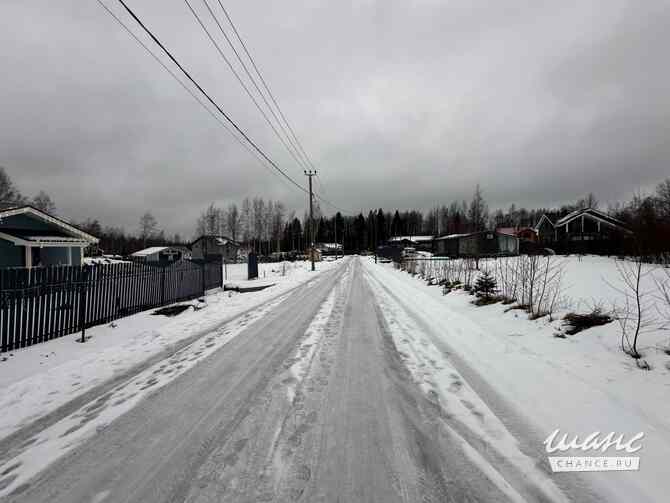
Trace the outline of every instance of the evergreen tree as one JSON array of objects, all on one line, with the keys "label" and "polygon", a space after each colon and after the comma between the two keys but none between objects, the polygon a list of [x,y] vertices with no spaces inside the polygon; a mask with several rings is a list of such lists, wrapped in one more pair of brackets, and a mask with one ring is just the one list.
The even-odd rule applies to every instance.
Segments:
[{"label": "evergreen tree", "polygon": [[495,279],[488,271],[484,271],[477,279],[474,288],[476,293],[478,293],[487,300],[488,300],[494,295],[497,290],[497,283]]}]

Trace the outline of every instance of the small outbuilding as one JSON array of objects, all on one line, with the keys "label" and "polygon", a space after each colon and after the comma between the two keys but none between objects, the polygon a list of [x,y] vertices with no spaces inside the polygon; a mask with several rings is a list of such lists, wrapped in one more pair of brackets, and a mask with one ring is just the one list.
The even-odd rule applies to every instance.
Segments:
[{"label": "small outbuilding", "polygon": [[233,240],[227,237],[218,235],[203,235],[196,239],[190,246],[192,259],[196,261],[215,262],[235,262],[237,261],[240,244]]},{"label": "small outbuilding", "polygon": [[7,208],[0,210],[0,268],[16,267],[67,266],[82,264],[83,249],[99,242],[97,238],[79,229],[66,221],[31,206],[20,206]]},{"label": "small outbuilding", "polygon": [[131,256],[134,260],[149,263],[157,263],[162,264],[175,262],[183,258],[183,251],[179,248],[167,246],[157,246],[144,249],[131,254]]}]

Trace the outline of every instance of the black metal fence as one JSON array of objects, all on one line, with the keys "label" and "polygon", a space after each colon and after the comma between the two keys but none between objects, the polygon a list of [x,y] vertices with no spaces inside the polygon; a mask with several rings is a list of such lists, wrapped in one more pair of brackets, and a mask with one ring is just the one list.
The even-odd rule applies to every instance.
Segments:
[{"label": "black metal fence", "polygon": [[222,264],[214,263],[197,264],[189,261],[181,261],[166,265],[157,265],[141,263],[125,263],[83,266],[52,267],[27,269],[21,268],[0,270],[0,353],[28,346],[80,331],[85,328],[104,323],[144,310],[201,296],[207,290],[223,286]]}]

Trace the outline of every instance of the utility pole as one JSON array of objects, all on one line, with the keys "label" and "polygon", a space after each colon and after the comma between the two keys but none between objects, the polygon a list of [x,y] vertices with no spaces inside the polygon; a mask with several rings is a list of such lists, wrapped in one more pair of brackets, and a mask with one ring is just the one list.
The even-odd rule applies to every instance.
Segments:
[{"label": "utility pole", "polygon": [[308,177],[309,181],[309,197],[310,219],[310,247],[311,269],[313,271],[315,271],[314,242],[314,234],[313,211],[313,198],[312,181],[312,177],[317,174],[316,170],[305,170],[304,173]]},{"label": "utility pole", "polygon": [[335,260],[339,259],[338,258],[338,250],[337,245],[338,247],[337,234],[337,213],[336,213],[334,218],[334,222],[335,240],[334,238],[335,244],[335,252],[336,250]]}]

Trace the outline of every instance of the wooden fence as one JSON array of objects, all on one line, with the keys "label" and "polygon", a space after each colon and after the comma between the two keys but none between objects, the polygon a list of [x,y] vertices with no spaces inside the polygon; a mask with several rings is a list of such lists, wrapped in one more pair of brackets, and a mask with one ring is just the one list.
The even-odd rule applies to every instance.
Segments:
[{"label": "wooden fence", "polygon": [[0,353],[43,342],[148,309],[201,296],[205,290],[223,286],[221,263],[198,264],[188,261],[180,261],[167,265],[156,265],[141,263],[126,263],[85,266],[64,266],[27,269],[21,268],[0,270]]}]

